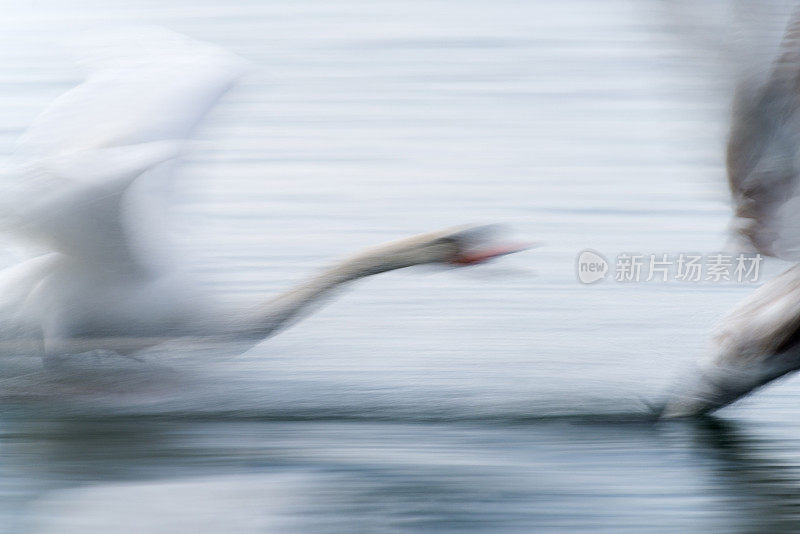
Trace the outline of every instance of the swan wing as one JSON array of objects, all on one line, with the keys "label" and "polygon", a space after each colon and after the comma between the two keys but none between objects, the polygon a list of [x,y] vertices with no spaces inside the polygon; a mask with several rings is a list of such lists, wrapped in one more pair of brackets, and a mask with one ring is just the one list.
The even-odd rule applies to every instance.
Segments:
[{"label": "swan wing", "polygon": [[157,28],[116,33],[101,46],[93,45],[83,61],[89,72],[85,81],[58,98],[39,115],[17,143],[3,188],[2,217],[6,227],[47,247],[104,270],[128,271],[146,268],[143,254],[137,253],[131,229],[131,212],[126,194],[136,180],[146,174],[168,175],[171,162],[185,151],[193,130],[242,72],[242,60],[218,48]]},{"label": "swan wing", "polygon": [[800,259],[800,197],[798,189],[800,146],[800,11],[793,15],[786,29],[776,58],[766,71],[751,70],[740,82],[734,94],[733,113],[727,148],[727,173],[735,210],[733,229],[743,248],[769,255],[795,260]]},{"label": "swan wing", "polygon": [[739,365],[781,353],[795,344],[800,322],[800,265],[796,265],[763,285],[756,291],[737,305],[722,321],[717,327],[714,339],[716,347],[717,363]]}]

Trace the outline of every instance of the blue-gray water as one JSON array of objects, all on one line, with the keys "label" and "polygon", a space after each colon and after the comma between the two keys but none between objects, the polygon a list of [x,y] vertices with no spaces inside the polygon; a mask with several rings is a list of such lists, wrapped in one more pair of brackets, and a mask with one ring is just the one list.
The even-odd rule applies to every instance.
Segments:
[{"label": "blue-gray water", "polygon": [[723,244],[728,214],[722,152],[732,71],[724,40],[741,2],[714,2],[694,19],[689,5],[627,0],[458,2],[274,1],[176,2],[45,2],[5,6],[0,25],[0,146],[4,153],[41,107],[80,79],[61,48],[66,32],[118,24],[155,23],[232,49],[250,61],[252,70],[201,131],[204,142],[174,186],[174,225],[165,230],[189,265],[223,296],[256,298],[274,293],[342,253],[388,239],[462,222],[502,222],[541,246],[483,269],[395,273],[361,283],[309,319],[241,356],[234,347],[163,347],[138,361],[77,361],[74,374],[54,376],[28,360],[4,358],[0,396],[0,532],[575,532],[797,532],[800,528],[800,382],[791,378],[721,412],[718,420],[653,424],[643,400],[656,400],[704,348],[712,324],[754,286],[711,283],[578,284],[574,256],[587,247],[613,258],[620,250],[646,253],[713,252]]}]

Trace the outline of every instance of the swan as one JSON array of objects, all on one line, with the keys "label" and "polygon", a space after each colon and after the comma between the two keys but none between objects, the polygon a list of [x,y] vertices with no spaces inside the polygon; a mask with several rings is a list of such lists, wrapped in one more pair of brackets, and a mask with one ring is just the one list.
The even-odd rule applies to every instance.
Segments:
[{"label": "swan", "polygon": [[[800,140],[800,10],[791,16],[781,42],[778,53],[765,75],[753,73],[741,80],[735,92],[726,163],[729,184],[734,202],[733,239],[740,249],[792,261],[798,261],[797,227],[800,223],[800,199],[798,195]],[[729,404],[770,382],[800,368],[800,263],[764,284],[735,307],[720,323],[713,337],[710,350],[698,360],[688,376],[677,385],[661,408],[661,417],[695,416],[711,412]]]},{"label": "swan", "polygon": [[188,281],[183,273],[157,254],[158,229],[148,224],[154,198],[136,187],[142,182],[164,183],[177,162],[192,145],[191,133],[244,71],[244,61],[224,50],[160,28],[117,33],[83,59],[89,73],[84,81],[55,100],[35,120],[19,140],[0,181],[0,224],[4,231],[21,239],[36,253],[0,273],[0,338],[4,351],[42,356],[45,364],[57,362],[65,356],[92,351],[111,351],[125,356],[168,340],[191,338],[260,342],[301,318],[336,290],[360,278],[422,264],[473,265],[520,250],[520,246],[503,244],[485,227],[457,227],[411,237],[358,252],[272,299],[252,306],[225,307]]}]

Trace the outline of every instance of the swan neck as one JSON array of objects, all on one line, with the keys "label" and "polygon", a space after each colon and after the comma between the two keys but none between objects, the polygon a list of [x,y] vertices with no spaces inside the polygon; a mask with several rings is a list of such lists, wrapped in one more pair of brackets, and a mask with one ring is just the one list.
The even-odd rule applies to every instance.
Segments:
[{"label": "swan neck", "polygon": [[358,279],[389,271],[411,266],[422,262],[413,260],[407,252],[407,248],[395,244],[366,251],[346,259],[272,299],[259,309],[254,326],[255,332],[261,337],[267,337],[288,326],[314,309],[328,296],[338,288]]}]

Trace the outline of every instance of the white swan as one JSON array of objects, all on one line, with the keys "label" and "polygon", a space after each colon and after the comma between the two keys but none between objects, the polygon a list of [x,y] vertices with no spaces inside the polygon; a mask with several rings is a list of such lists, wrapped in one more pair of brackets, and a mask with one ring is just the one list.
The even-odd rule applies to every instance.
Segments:
[{"label": "white swan", "polygon": [[[738,242],[751,251],[794,261],[799,259],[800,196],[797,188],[800,181],[800,42],[800,10],[791,19],[783,37],[778,55],[765,76],[752,75],[741,81],[735,95],[732,122],[727,151],[727,171],[735,205],[734,228]],[[800,265],[795,265],[761,287],[741,303],[721,322],[710,351],[697,364],[685,381],[679,384],[663,408],[662,417],[692,416],[710,412],[731,403],[764,384],[800,368]]]},{"label": "white swan", "polygon": [[0,218],[6,230],[37,244],[44,253],[5,270],[0,277],[0,311],[4,312],[0,335],[5,351],[27,351],[44,356],[47,363],[60,356],[95,350],[108,350],[126,354],[178,337],[261,340],[293,321],[338,287],[362,277],[420,264],[441,263],[465,266],[518,250],[517,246],[488,245],[489,234],[480,228],[456,228],[400,240],[356,254],[297,287],[261,305],[246,309],[223,309],[185,281],[182,275],[156,261],[149,242],[157,232],[144,227],[148,198],[132,187],[143,180],[163,180],[184,150],[194,128],[242,72],[242,60],[220,49],[160,29],[116,35],[115,42],[97,50],[86,62],[91,71],[86,81],[58,98],[34,122],[20,140],[0,191]]}]

